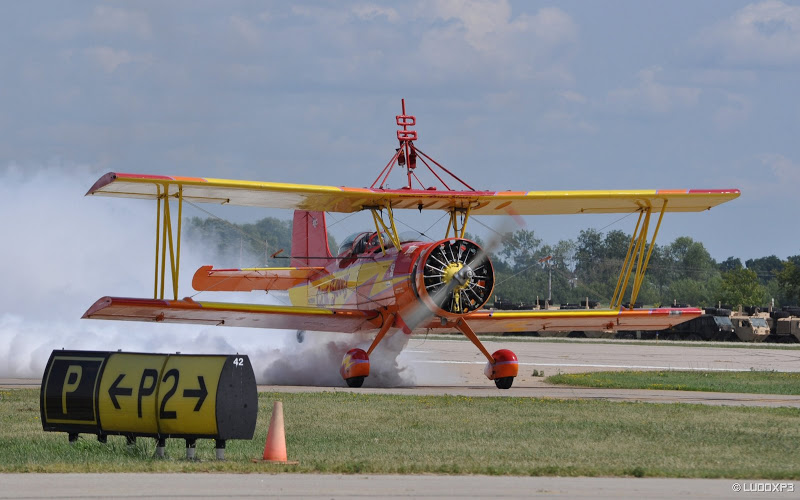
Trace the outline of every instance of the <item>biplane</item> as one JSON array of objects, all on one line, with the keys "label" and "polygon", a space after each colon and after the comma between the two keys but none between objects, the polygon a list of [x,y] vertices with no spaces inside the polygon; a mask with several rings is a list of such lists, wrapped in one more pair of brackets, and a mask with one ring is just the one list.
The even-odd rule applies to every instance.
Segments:
[{"label": "biplane", "polygon": [[[697,308],[625,308],[624,297],[630,289],[628,304],[635,304],[661,223],[666,212],[700,212],[740,196],[737,189],[697,189],[578,191],[490,191],[474,189],[417,147],[416,117],[406,114],[404,100],[401,115],[396,116],[398,148],[370,188],[359,188],[120,173],[104,174],[86,195],[154,199],[156,206],[155,267],[153,298],[102,297],[87,310],[83,318],[174,323],[369,334],[375,336],[368,349],[353,348],[345,354],[339,372],[349,387],[360,387],[370,372],[369,356],[387,334],[415,334],[433,331],[460,332],[488,359],[484,373],[499,389],[509,389],[518,372],[518,358],[508,348],[489,353],[478,337],[478,333],[562,330],[661,330],[701,315]],[[607,309],[506,311],[486,309],[495,281],[489,250],[464,237],[470,217],[608,213],[639,214],[613,296]],[[292,305],[262,305],[178,299],[182,211],[184,202],[276,208],[294,210],[290,266],[235,269],[198,268],[192,279],[193,289],[204,292],[286,291]],[[449,218],[446,233],[436,242],[398,231],[393,213],[400,210],[442,210]],[[334,256],[329,249],[325,212],[351,213],[370,212],[375,226],[346,238]],[[400,188],[387,188],[388,177],[396,166],[407,184]],[[436,177],[433,186],[421,183],[419,169]],[[172,298],[164,297],[167,269],[172,281]],[[651,218],[657,213],[657,222],[650,238]],[[176,202],[178,213],[175,221],[170,206]]]}]

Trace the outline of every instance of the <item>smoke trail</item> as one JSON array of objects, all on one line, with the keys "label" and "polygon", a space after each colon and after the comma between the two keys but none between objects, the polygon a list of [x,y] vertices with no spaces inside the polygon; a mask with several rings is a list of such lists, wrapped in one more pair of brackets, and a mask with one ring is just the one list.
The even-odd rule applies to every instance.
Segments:
[{"label": "smoke trail", "polygon": [[[13,166],[0,171],[0,209],[4,242],[0,249],[0,365],[0,377],[39,378],[52,349],[118,350],[143,352],[238,353],[250,355],[259,384],[344,386],[337,369],[345,352],[352,347],[366,348],[372,338],[350,335],[308,332],[303,343],[298,343],[294,331],[204,327],[199,326],[79,320],[82,313],[102,295],[149,297],[153,288],[153,250],[155,211],[152,204],[134,200],[100,198],[84,199],[83,194],[101,174],[84,167],[39,168],[29,172]],[[372,355],[372,373],[365,385],[372,386],[412,385],[414,380],[412,369],[397,357],[408,339],[401,334],[385,339]],[[181,294],[193,293],[190,284],[192,272],[201,265],[216,262],[201,242],[185,240],[182,249]],[[242,302],[277,303],[272,295],[254,292],[247,294],[203,294],[196,299]]]}]

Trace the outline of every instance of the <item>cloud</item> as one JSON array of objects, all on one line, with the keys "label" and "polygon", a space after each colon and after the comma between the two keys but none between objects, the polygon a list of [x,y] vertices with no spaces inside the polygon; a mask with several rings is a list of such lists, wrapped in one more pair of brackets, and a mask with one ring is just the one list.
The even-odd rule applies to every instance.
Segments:
[{"label": "cloud", "polygon": [[725,129],[740,125],[746,122],[750,116],[753,107],[751,101],[745,95],[730,93],[725,93],[726,103],[717,109],[714,113],[713,120],[717,127]]},{"label": "cloud", "polygon": [[147,15],[142,12],[128,10],[107,5],[100,5],[95,7],[88,24],[91,29],[98,33],[130,34],[143,39],[149,39],[152,35],[152,29]]},{"label": "cloud", "polygon": [[47,39],[64,40],[69,40],[88,35],[116,36],[127,35],[143,40],[150,40],[153,36],[153,30],[148,15],[143,12],[120,8],[109,5],[97,5],[91,13],[83,17],[71,17],[60,19],[52,23],[45,23],[36,30],[37,34]]},{"label": "cloud", "polygon": [[796,187],[800,184],[800,165],[783,155],[774,153],[770,154],[765,154],[760,157],[761,162],[772,174],[776,185],[781,186],[796,191]]},{"label": "cloud", "polygon": [[784,67],[794,65],[800,62],[800,6],[788,5],[779,1],[770,0],[763,2],[749,5],[739,10],[729,17],[702,31],[695,40],[696,45],[718,60],[721,65],[744,66],[763,66]]},{"label": "cloud", "polygon": [[482,2],[470,0],[444,0],[430,4],[434,18],[445,21],[445,26],[432,22],[421,36],[419,56],[426,60],[431,68],[448,76],[474,74],[480,79],[513,80],[543,80],[561,82],[570,82],[574,79],[567,65],[571,51],[578,39],[578,28],[569,15],[557,8],[543,8],[533,15],[524,13],[514,17],[509,3],[503,0],[495,2]]},{"label": "cloud", "polygon": [[249,43],[253,45],[258,45],[261,41],[261,34],[258,28],[249,20],[237,15],[230,16],[230,23],[236,34]]},{"label": "cloud", "polygon": [[148,54],[134,54],[128,51],[105,46],[93,47],[85,49],[85,54],[94,62],[99,65],[108,73],[114,72],[119,66],[132,63],[143,63],[147,64],[153,62],[153,57]]},{"label": "cloud", "polygon": [[608,105],[623,113],[630,112],[639,112],[659,114],[664,114],[672,112],[680,108],[691,108],[697,104],[701,92],[699,88],[691,87],[666,85],[657,81],[657,75],[663,71],[661,67],[656,66],[639,71],[637,75],[638,83],[635,87],[614,90],[608,93]]},{"label": "cloud", "polygon": [[[274,14],[270,19],[266,45],[275,46],[279,40],[295,39],[294,45],[280,45],[285,64],[285,75],[308,75],[315,85],[332,84],[362,85],[367,80],[380,85],[441,87],[442,82],[450,80],[458,82],[458,86],[504,86],[535,81],[564,83],[574,81],[569,64],[578,40],[578,28],[569,15],[557,8],[543,8],[533,13],[514,13],[508,1],[441,0],[434,2],[410,2],[401,10],[371,3],[335,5],[291,5],[285,15]],[[295,61],[304,62],[302,67],[293,68]]]},{"label": "cloud", "polygon": [[577,92],[570,90],[564,90],[559,92],[558,91],[558,95],[566,101],[571,103],[584,104],[588,102],[588,99],[583,95]]},{"label": "cloud", "polygon": [[384,7],[373,4],[363,4],[353,7],[352,12],[358,18],[364,20],[374,20],[383,16],[389,23],[396,23],[400,20],[400,16],[395,9],[388,7]]}]

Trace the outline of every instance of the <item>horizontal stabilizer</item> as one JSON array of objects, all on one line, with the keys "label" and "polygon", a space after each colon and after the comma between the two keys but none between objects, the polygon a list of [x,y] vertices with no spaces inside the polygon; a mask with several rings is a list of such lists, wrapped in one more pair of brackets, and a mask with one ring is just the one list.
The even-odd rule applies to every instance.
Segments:
[{"label": "horizontal stabilizer", "polygon": [[257,268],[235,269],[215,269],[211,266],[202,266],[196,272],[192,281],[193,288],[198,291],[243,291],[266,290],[287,290],[298,285],[305,284],[318,276],[325,270],[321,267],[289,268]]}]

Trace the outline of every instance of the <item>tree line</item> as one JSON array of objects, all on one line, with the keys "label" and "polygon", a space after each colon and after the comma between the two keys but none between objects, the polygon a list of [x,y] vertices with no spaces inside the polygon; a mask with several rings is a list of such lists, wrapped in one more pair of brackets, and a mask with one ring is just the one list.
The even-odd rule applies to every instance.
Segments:
[{"label": "tree line", "polygon": [[[562,240],[555,244],[545,243],[531,230],[521,229],[504,236],[498,248],[491,256],[496,275],[494,294],[496,298],[514,302],[529,302],[547,298],[549,279],[553,304],[576,303],[586,299],[608,305],[613,294],[627,253],[631,235],[619,230],[604,232],[593,229],[582,230],[576,239]],[[767,306],[774,300],[776,306],[798,304],[800,300],[800,254],[783,260],[774,255],[744,261],[732,256],[718,263],[701,243],[683,235],[669,244],[653,246],[647,271],[636,302],[654,306],[668,306],[676,303],[702,307],[721,304]],[[291,249],[292,221],[268,217],[251,224],[235,224],[216,219],[194,217],[186,221],[186,238],[194,238],[213,249],[221,261],[213,263],[219,267],[288,266]],[[332,254],[336,254],[336,241],[329,235]],[[632,284],[629,284],[624,297],[628,300]],[[473,238],[481,245],[480,238]]]}]

